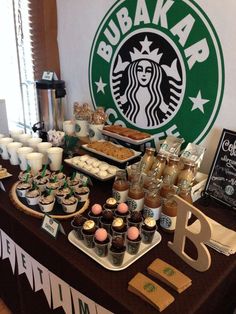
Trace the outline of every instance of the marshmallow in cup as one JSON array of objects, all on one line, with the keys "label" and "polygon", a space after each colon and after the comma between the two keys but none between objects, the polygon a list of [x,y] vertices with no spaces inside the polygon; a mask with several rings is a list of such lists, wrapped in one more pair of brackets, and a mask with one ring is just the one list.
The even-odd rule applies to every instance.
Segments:
[{"label": "marshmallow in cup", "polygon": [[63,149],[59,147],[52,147],[47,150],[49,162],[49,167],[51,171],[56,171],[60,170],[61,165],[62,163]]},{"label": "marshmallow in cup", "polygon": [[44,155],[43,160],[43,164],[45,164],[43,165],[48,164],[48,155],[47,150],[52,147],[52,143],[48,142],[40,142],[42,143],[38,143],[37,146],[38,152],[42,153]]},{"label": "marshmallow in cup", "polygon": [[75,132],[75,126],[74,122],[70,120],[67,120],[63,122],[63,131],[66,133],[64,134],[71,135]]},{"label": "marshmallow in cup", "polygon": [[24,134],[20,134],[18,137],[19,143],[20,141],[23,145],[24,146],[28,146],[28,145],[27,141],[33,136],[30,134],[22,133]]},{"label": "marshmallow in cup", "polygon": [[29,153],[26,155],[27,163],[31,168],[33,175],[36,175],[42,168],[43,154],[41,153],[35,152],[31,152],[33,153]]},{"label": "marshmallow in cup", "polygon": [[23,134],[23,130],[21,129],[16,129],[14,130],[10,130],[10,134],[11,138],[13,138],[14,141],[19,141],[19,135]]},{"label": "marshmallow in cup", "polygon": [[27,154],[31,153],[33,152],[33,148],[29,147],[21,147],[17,149],[18,158],[20,166],[20,169],[23,171],[27,170],[27,160],[26,158]]},{"label": "marshmallow in cup", "polygon": [[42,142],[42,138],[33,137],[27,140],[27,142],[29,147],[32,147],[35,152],[39,151],[38,150],[38,149],[37,145]]},{"label": "marshmallow in cup", "polygon": [[2,137],[4,138],[0,138],[0,152],[2,159],[7,160],[9,159],[9,157],[7,149],[7,144],[11,143],[12,141],[13,143],[13,139],[9,137]]},{"label": "marshmallow in cup", "polygon": [[7,149],[11,165],[19,165],[19,163],[17,151],[19,148],[23,146],[24,145],[20,142],[12,142],[8,144],[7,145]]}]

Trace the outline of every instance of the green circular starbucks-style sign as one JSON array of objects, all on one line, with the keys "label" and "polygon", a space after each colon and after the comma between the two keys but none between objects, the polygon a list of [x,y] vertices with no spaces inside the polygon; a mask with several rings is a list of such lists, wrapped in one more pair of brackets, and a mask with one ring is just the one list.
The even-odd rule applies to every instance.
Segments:
[{"label": "green circular starbucks-style sign", "polygon": [[224,88],[224,70],[222,50],[216,33],[208,17],[194,1],[186,0],[179,1],[163,0],[148,1],[140,0],[125,0],[116,2],[106,15],[98,29],[91,50],[89,66],[89,82],[91,95],[94,107],[105,106],[109,124],[120,124],[153,134],[156,141],[164,139],[168,134],[184,138],[185,142],[200,143],[210,130],[219,112]]}]

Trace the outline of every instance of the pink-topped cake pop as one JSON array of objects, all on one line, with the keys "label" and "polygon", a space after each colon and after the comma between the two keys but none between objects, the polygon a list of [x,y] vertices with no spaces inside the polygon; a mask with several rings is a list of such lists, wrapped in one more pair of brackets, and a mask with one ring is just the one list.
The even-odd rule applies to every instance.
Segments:
[{"label": "pink-topped cake pop", "polygon": [[128,211],[128,205],[125,203],[120,203],[117,208],[117,212],[121,214],[126,214]]},{"label": "pink-topped cake pop", "polygon": [[133,226],[129,228],[128,227],[127,235],[128,239],[132,240],[130,241],[134,241],[137,240],[139,237],[140,233],[138,228],[134,226]]},{"label": "pink-topped cake pop", "polygon": [[107,231],[105,230],[107,229],[102,228],[98,228],[95,233],[95,240],[99,242],[103,242],[107,239],[108,235]]},{"label": "pink-topped cake pop", "polygon": [[102,206],[99,204],[94,204],[91,209],[91,213],[96,216],[100,215],[102,212]]}]

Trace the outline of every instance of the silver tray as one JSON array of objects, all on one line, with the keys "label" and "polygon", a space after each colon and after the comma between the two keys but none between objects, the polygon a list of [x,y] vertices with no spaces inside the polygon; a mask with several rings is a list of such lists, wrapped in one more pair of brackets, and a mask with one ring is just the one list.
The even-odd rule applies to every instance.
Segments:
[{"label": "silver tray", "polygon": [[105,257],[99,257],[95,252],[93,248],[89,248],[85,246],[83,241],[78,239],[76,236],[76,233],[73,229],[68,235],[68,239],[71,243],[98,263],[105,268],[112,271],[119,271],[125,269],[133,263],[140,258],[154,247],[159,244],[162,238],[159,232],[155,232],[153,240],[151,244],[145,244],[141,242],[140,247],[138,254],[135,255],[131,255],[127,252],[125,252],[124,260],[121,266],[115,266],[111,264],[107,256]]},{"label": "silver tray", "polygon": [[[123,163],[131,160],[135,158],[140,155],[141,155],[141,152],[139,152],[129,148],[132,152],[133,150],[134,155],[126,159],[121,160],[111,156],[105,154],[89,147],[88,148],[88,144],[85,144],[81,146],[88,151],[89,151],[93,153],[107,158],[111,160],[115,161],[119,163]],[[125,146],[115,144],[113,143],[115,146],[119,147],[123,147]],[[102,142],[102,141],[103,140],[99,141]]]},{"label": "silver tray", "polygon": [[140,145],[150,141],[155,137],[151,136],[141,140],[137,140],[124,136],[121,135],[113,132],[110,132],[106,130],[101,130],[101,133],[104,135],[117,139],[121,140],[128,143],[136,145]]}]

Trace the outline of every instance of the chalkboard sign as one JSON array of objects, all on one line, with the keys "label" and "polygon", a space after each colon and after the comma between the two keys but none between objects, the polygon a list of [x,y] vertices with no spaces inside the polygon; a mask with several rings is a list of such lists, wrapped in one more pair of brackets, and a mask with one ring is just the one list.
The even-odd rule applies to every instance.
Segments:
[{"label": "chalkboard sign", "polygon": [[210,196],[236,210],[236,132],[225,129],[223,129],[222,133],[216,152],[206,185],[205,190],[205,194]]}]

